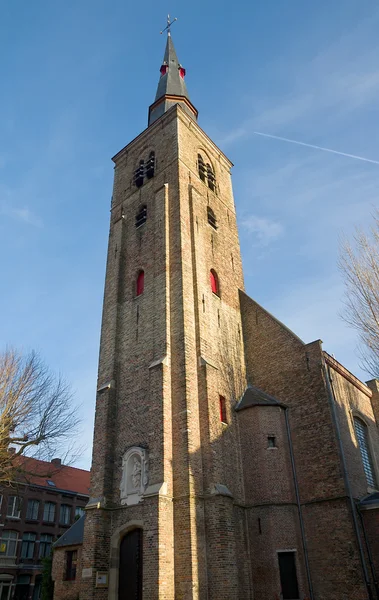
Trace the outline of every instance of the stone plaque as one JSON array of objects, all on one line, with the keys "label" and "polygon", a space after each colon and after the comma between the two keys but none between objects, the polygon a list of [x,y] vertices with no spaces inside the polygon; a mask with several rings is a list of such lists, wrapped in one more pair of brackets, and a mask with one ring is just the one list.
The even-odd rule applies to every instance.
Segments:
[{"label": "stone plaque", "polygon": [[93,572],[92,568],[83,568],[82,571],[82,579],[91,578],[92,576],[92,572]]}]

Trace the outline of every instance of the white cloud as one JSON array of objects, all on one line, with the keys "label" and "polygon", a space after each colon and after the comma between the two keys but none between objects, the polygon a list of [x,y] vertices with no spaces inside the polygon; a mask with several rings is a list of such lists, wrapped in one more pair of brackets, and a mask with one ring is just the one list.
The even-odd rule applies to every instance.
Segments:
[{"label": "white cloud", "polygon": [[279,222],[271,220],[267,218],[258,217],[254,215],[250,215],[241,221],[241,226],[249,233],[253,234],[253,241],[259,245],[266,246],[282,235],[284,231],[283,227]]},{"label": "white cloud", "polygon": [[5,205],[0,208],[0,213],[11,218],[24,222],[26,224],[31,225],[35,227],[42,227],[43,225],[42,220],[36,215],[27,207],[19,208],[11,208]]}]

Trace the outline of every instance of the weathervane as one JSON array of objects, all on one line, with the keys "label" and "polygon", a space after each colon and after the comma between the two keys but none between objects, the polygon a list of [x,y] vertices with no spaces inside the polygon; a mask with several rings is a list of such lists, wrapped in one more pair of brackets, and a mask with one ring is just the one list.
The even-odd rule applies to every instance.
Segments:
[{"label": "weathervane", "polygon": [[174,18],[173,21],[170,21],[170,15],[168,15],[167,18],[167,25],[161,32],[160,30],[160,34],[162,34],[167,30],[168,35],[171,35],[171,27],[174,22],[177,21],[177,18]]}]

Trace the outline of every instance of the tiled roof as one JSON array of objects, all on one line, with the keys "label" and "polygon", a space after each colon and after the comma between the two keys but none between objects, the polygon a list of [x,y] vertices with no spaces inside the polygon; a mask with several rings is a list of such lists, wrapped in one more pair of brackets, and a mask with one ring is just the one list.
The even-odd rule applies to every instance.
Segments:
[{"label": "tiled roof", "polygon": [[[20,480],[33,484],[45,487],[51,489],[57,489],[74,492],[88,496],[90,483],[90,471],[63,465],[59,466],[50,462],[35,459],[28,457],[21,457],[20,462],[23,470],[27,474],[21,475]],[[49,485],[48,481],[52,482]]]}]

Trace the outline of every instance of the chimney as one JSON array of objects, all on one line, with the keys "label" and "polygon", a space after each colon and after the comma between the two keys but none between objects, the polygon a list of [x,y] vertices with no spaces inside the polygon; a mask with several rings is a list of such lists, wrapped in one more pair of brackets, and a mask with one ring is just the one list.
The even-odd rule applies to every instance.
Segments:
[{"label": "chimney", "polygon": [[61,467],[61,459],[59,458],[53,458],[51,461],[52,464],[56,467]]}]

